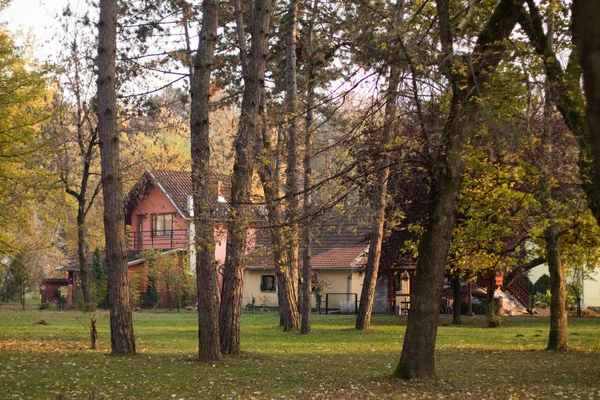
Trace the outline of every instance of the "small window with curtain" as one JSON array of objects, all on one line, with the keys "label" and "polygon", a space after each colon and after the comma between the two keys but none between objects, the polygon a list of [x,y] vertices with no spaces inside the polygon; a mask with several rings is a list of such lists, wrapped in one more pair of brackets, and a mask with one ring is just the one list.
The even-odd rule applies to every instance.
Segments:
[{"label": "small window with curtain", "polygon": [[261,283],[260,290],[263,292],[276,292],[276,279],[275,275],[262,275],[261,278]]},{"label": "small window with curtain", "polygon": [[152,226],[153,236],[157,237],[164,236],[171,236],[173,229],[173,213],[167,214],[152,214]]}]

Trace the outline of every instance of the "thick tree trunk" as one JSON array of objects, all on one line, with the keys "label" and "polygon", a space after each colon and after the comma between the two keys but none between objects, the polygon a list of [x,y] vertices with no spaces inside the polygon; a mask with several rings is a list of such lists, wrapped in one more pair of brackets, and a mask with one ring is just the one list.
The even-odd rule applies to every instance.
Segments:
[{"label": "thick tree trunk", "polygon": [[251,187],[254,168],[255,146],[261,131],[261,117],[264,112],[261,99],[263,95],[271,11],[272,0],[256,0],[254,4],[251,51],[247,74],[245,74],[245,85],[239,126],[235,144],[235,158],[232,182],[232,199],[230,221],[227,240],[227,252],[224,269],[222,301],[220,309],[221,351],[225,354],[237,354],[240,350],[240,318],[243,289],[243,277],[248,225],[250,216],[248,207],[251,202]]},{"label": "thick tree trunk", "polygon": [[549,271],[551,280],[550,287],[551,296],[550,315],[550,328],[547,349],[550,350],[563,351],[567,350],[567,331],[568,329],[566,307],[566,286],[564,273],[564,269],[561,262],[558,240],[555,233],[554,228],[551,226],[546,229],[545,237]]},{"label": "thick tree trunk", "polygon": [[[594,196],[593,203],[600,207],[600,25],[597,20],[600,13],[600,2],[589,0],[573,0],[573,7],[574,35],[583,76],[583,83],[586,100],[587,133],[591,144],[591,151],[593,158],[593,181],[594,187],[592,192]],[[600,210],[593,210],[596,218],[600,224]]]},{"label": "thick tree trunk", "polygon": [[442,294],[445,266],[458,208],[458,195],[465,166],[464,151],[476,125],[479,100],[487,94],[489,80],[501,59],[506,45],[505,40],[513,30],[522,7],[522,1],[500,0],[488,22],[479,35],[472,57],[473,62],[464,68],[469,74],[463,78],[460,74],[460,68],[455,69],[452,64],[452,36],[449,30],[449,15],[448,4],[443,0],[438,0],[438,15],[440,22],[442,48],[445,55],[442,67],[451,81],[453,90],[449,116],[445,123],[441,141],[442,145],[432,174],[429,211],[424,233],[419,244],[416,274],[411,283],[411,308],[401,356],[395,375],[406,379],[434,377],[434,353],[439,315],[439,304]]},{"label": "thick tree trunk", "polygon": [[453,296],[452,311],[452,315],[453,319],[452,324],[459,325],[462,323],[461,318],[461,305],[462,297],[460,279],[460,275],[456,275],[452,277],[453,281]]},{"label": "thick tree trunk", "polygon": [[117,0],[100,0],[98,67],[98,127],[100,142],[103,191],[104,196],[104,220],[109,286],[111,342],[112,354],[119,355],[135,354],[135,343],[129,292],[122,187],[119,156],[119,136],[116,125],[116,73],[115,62],[116,52]]},{"label": "thick tree trunk", "polygon": [[211,184],[209,120],[210,78],[214,60],[214,51],[217,39],[219,0],[204,0],[203,5],[203,17],[197,53],[194,62],[193,74],[191,78],[191,112],[192,172],[194,215],[196,234],[196,267],[198,306],[198,323],[199,359],[203,361],[219,360],[221,356],[219,321],[220,294],[218,287],[218,278],[214,255],[215,242],[214,235],[214,224],[212,216],[211,201],[217,194]]},{"label": "thick tree trunk", "polygon": [[[549,224],[545,231],[544,236],[550,276],[550,290],[551,294],[550,315],[550,329],[547,349],[562,351],[567,350],[567,325],[566,302],[566,286],[563,267],[561,262],[559,244],[556,232],[555,216],[553,212],[553,177],[554,173],[553,162],[553,132],[551,118],[553,112],[552,89],[552,81],[547,78],[545,84],[544,121],[544,127],[541,140],[542,158],[539,198]],[[546,17],[547,36],[550,44],[553,40],[554,28],[554,17],[552,8],[548,8]],[[550,50],[553,45],[549,44]]]}]

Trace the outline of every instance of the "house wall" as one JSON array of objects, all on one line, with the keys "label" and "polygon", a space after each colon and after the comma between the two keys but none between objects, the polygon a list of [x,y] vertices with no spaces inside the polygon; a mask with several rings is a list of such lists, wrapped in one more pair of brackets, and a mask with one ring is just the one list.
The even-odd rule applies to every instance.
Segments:
[{"label": "house wall", "polygon": [[[357,299],[360,299],[364,274],[355,271],[343,270],[319,270],[318,273],[320,278],[329,280],[330,286],[325,289],[325,294],[330,293],[357,293]],[[246,270],[244,277],[243,306],[251,302],[253,295],[256,300],[255,306],[259,306],[264,302],[270,307],[278,307],[277,292],[263,292],[260,288],[262,275],[275,275],[274,270]],[[340,307],[339,301],[354,301],[354,296],[338,295],[330,295],[331,307],[337,309]],[[322,309],[325,309],[325,295],[322,300]],[[315,305],[314,296],[312,300],[313,308]]]},{"label": "house wall", "polygon": [[[585,306],[600,307],[600,270],[596,269],[585,278],[583,284],[583,305]],[[532,269],[529,274],[530,279],[534,284],[543,274],[549,275],[548,267],[546,263]],[[567,282],[572,282],[573,276],[567,276]]]},{"label": "house wall", "polygon": [[[159,249],[188,248],[188,221],[180,216],[173,205],[165,194],[161,190],[154,186],[152,186],[147,194],[133,210],[131,220],[131,247],[135,249],[155,248]],[[164,214],[169,213],[174,214],[173,225],[173,237],[169,236],[155,236],[151,234],[152,228],[152,214]],[[215,226],[215,258],[218,263],[222,265],[225,260],[226,250],[227,228],[223,222]],[[138,233],[139,220],[141,215],[144,215],[142,235]],[[249,239],[248,251],[254,250],[254,239]],[[248,236],[251,238],[255,235],[251,229]]]},{"label": "house wall", "polygon": [[[134,265],[128,265],[128,275],[130,284],[135,284],[135,290],[139,293],[139,298],[136,306],[146,307],[144,300],[145,299],[148,287],[148,279],[149,267],[148,262],[144,261]],[[169,296],[166,294],[166,290],[164,282],[160,277],[157,277],[156,285],[159,299],[157,307],[160,308],[165,308],[175,306],[174,304],[169,304],[170,302]],[[172,254],[167,257],[173,257],[178,258],[176,262],[180,263],[183,262],[180,254]]]},{"label": "house wall", "polygon": [[600,271],[597,271],[592,274],[591,279],[584,280],[583,291],[584,304],[588,306],[600,307]]},{"label": "house wall", "polygon": [[[139,249],[148,248],[168,249],[173,248],[186,248],[188,244],[188,222],[179,215],[170,200],[157,187],[152,186],[149,190],[147,195],[138,203],[132,213],[131,230],[132,230],[131,241],[131,247]],[[152,228],[152,214],[170,214],[174,214],[173,223],[173,237],[169,236],[155,236],[151,234]],[[144,215],[143,222],[143,234],[138,233],[140,215]]]},{"label": "house wall", "polygon": [[253,295],[255,299],[255,306],[259,306],[264,303],[271,307],[278,307],[277,292],[263,292],[260,288],[262,275],[276,275],[274,270],[265,271],[267,270],[256,271],[254,270],[246,270],[244,274],[243,306],[244,306],[252,301]]}]

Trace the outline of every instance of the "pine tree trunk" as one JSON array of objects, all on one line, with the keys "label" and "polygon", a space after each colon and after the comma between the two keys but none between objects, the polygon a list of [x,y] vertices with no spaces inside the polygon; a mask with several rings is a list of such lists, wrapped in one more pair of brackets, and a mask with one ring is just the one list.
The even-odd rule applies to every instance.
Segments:
[{"label": "pine tree trunk", "polygon": [[212,170],[210,164],[209,108],[210,92],[210,78],[214,60],[214,51],[217,39],[219,0],[204,0],[203,5],[203,17],[197,53],[194,62],[191,89],[191,114],[190,118],[192,149],[192,172],[194,215],[194,220],[196,231],[196,267],[198,306],[198,323],[199,359],[203,361],[212,361],[221,359],[219,317],[220,295],[218,285],[218,278],[214,255],[215,242],[214,235],[214,224],[212,216],[211,201],[217,194],[211,184]]},{"label": "pine tree trunk", "polygon": [[445,266],[458,210],[458,196],[465,167],[464,152],[476,125],[480,99],[487,94],[490,77],[497,67],[506,45],[505,40],[513,30],[522,7],[522,1],[503,0],[499,2],[486,25],[480,33],[471,58],[479,61],[464,68],[469,71],[467,77],[463,77],[453,65],[452,35],[450,31],[450,14],[446,0],[438,0],[438,18],[440,22],[441,39],[444,56],[441,68],[449,78],[452,88],[452,96],[449,115],[445,123],[441,141],[442,145],[431,174],[431,186],[428,219],[418,247],[418,257],[415,276],[411,281],[411,307],[400,361],[394,375],[405,379],[418,378],[423,379],[435,377],[434,354],[440,303],[443,287]]},{"label": "pine tree trunk", "polygon": [[251,52],[245,83],[240,120],[237,136],[235,142],[235,159],[232,180],[232,199],[230,221],[227,240],[227,252],[224,269],[222,301],[220,309],[221,351],[225,354],[237,354],[240,350],[240,318],[243,289],[243,278],[248,226],[250,214],[248,208],[251,198],[251,187],[254,168],[255,145],[261,132],[261,117],[264,113],[261,97],[263,96],[271,12],[272,0],[255,0],[253,14]]},{"label": "pine tree trunk", "polygon": [[[276,171],[273,171],[270,163],[260,163],[259,168],[259,172],[267,205],[268,218],[271,226],[269,229],[270,236],[273,247],[273,257],[275,268],[275,272],[277,279],[277,288],[278,306],[281,318],[280,321],[284,331],[298,330],[299,322],[297,304],[297,291],[293,283],[293,277],[289,270],[290,266],[289,256],[290,254],[290,243],[286,238],[288,232],[284,227],[284,222],[282,217],[281,204],[278,199],[278,193],[275,177]],[[263,148],[263,146],[259,146],[259,155],[264,155],[258,158],[267,158],[268,150]],[[269,141],[263,137],[261,144],[268,144]]]},{"label": "pine tree trunk", "polygon": [[[312,283],[312,218],[309,216],[312,208],[312,195],[310,189],[312,182],[312,175],[311,160],[313,149],[313,131],[314,83],[315,78],[311,67],[309,74],[309,79],[307,91],[307,108],[305,120],[305,152],[303,161],[304,173],[304,183],[303,210],[305,217],[305,224],[303,230],[303,244],[304,248],[303,252],[302,281],[301,291],[302,293],[302,307],[301,334],[309,334],[311,330],[311,305]],[[312,29],[309,37],[312,38]],[[309,38],[309,44],[313,41]]]},{"label": "pine tree trunk", "polygon": [[288,7],[286,41],[286,115],[287,137],[287,161],[285,193],[287,197],[286,206],[286,220],[289,225],[286,234],[287,242],[286,246],[288,266],[287,267],[287,274],[292,293],[289,295],[293,303],[290,309],[290,314],[291,323],[288,329],[299,329],[298,302],[298,263],[299,239],[298,212],[299,208],[298,189],[299,181],[298,150],[298,127],[297,70],[297,60],[296,53],[298,0],[291,0]]},{"label": "pine tree trunk", "polygon": [[126,249],[122,184],[119,156],[119,137],[116,125],[117,110],[116,105],[116,73],[115,62],[116,52],[117,0],[100,0],[98,66],[98,126],[101,154],[101,171],[103,187],[105,236],[109,287],[111,342],[112,354],[119,355],[136,354],[130,299]]},{"label": "pine tree trunk", "polygon": [[312,219],[310,215],[312,207],[312,194],[310,190],[312,183],[312,174],[311,159],[313,152],[313,131],[315,99],[315,88],[316,84],[314,52],[314,29],[315,21],[319,11],[319,0],[315,0],[310,7],[310,18],[307,30],[306,41],[305,45],[307,54],[309,54],[309,60],[307,66],[308,71],[307,76],[306,101],[304,149],[303,166],[304,171],[303,196],[303,210],[305,223],[303,229],[302,236],[302,240],[304,248],[303,253],[303,261],[301,294],[302,302],[302,317],[300,330],[301,334],[309,334],[311,330],[311,308],[312,286]]}]

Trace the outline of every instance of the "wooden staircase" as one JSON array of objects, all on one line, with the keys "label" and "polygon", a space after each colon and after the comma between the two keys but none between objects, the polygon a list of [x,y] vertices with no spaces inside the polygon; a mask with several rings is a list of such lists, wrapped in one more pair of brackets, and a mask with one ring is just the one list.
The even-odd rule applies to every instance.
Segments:
[{"label": "wooden staircase", "polygon": [[517,299],[527,310],[529,313],[533,313],[533,298],[530,291],[524,286],[519,282],[515,280],[509,286],[504,289]]}]

